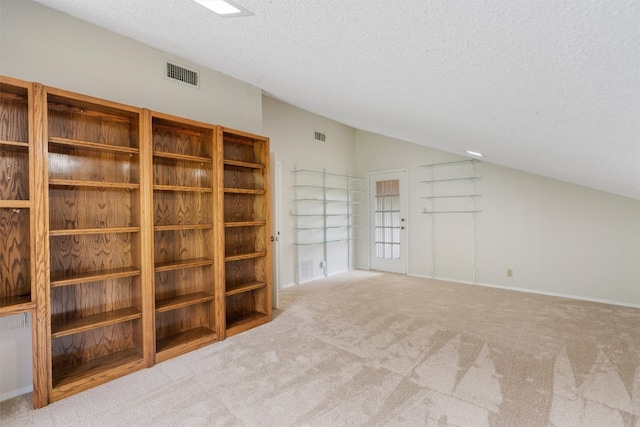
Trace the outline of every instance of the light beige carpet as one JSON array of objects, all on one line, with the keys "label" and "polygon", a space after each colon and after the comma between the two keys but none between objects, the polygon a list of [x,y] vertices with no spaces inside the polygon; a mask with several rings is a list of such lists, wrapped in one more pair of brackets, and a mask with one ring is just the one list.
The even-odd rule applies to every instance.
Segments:
[{"label": "light beige carpet", "polygon": [[0,404],[0,426],[196,425],[263,426],[559,426],[640,427],[640,309],[600,304],[372,272],[356,271],[285,290],[281,294],[281,307],[272,323],[61,401],[38,411],[31,409],[30,394]]}]

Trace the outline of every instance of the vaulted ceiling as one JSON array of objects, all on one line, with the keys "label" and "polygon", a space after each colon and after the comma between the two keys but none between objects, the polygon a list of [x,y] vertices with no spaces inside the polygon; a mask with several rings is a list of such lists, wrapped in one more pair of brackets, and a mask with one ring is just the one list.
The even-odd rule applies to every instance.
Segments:
[{"label": "vaulted ceiling", "polygon": [[486,161],[640,200],[640,3],[636,0],[347,0],[235,0],[255,15],[249,17],[221,18],[191,0],[112,0],[99,2],[82,0],[37,0],[39,3],[226,74],[256,86],[280,100],[356,128],[464,155],[468,149],[485,153]]}]

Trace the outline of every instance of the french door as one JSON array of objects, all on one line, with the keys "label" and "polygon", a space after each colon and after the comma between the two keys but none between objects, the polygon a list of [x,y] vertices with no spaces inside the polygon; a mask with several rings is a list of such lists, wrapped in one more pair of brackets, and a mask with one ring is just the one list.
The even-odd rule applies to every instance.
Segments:
[{"label": "french door", "polygon": [[406,208],[407,197],[406,182],[406,171],[393,171],[389,172],[377,172],[369,174],[370,209],[371,245],[371,269],[406,274],[407,269]]}]

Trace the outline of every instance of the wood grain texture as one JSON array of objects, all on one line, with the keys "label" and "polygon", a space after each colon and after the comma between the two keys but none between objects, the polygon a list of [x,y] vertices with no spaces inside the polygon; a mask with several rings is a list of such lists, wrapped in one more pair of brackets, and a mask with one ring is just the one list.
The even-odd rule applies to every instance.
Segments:
[{"label": "wood grain texture", "polygon": [[65,187],[52,187],[49,192],[49,204],[50,226],[52,230],[71,230],[95,228],[138,227],[141,223],[141,217],[135,214],[139,209],[139,192],[135,190],[91,187]]},{"label": "wood grain texture", "polygon": [[156,308],[159,301],[179,296],[200,292],[205,292],[212,295],[214,294],[214,283],[213,264],[196,268],[190,268],[168,271],[155,272],[155,294]]},{"label": "wood grain texture", "polygon": [[50,238],[51,270],[52,275],[62,274],[67,275],[81,274],[128,267],[132,267],[132,236],[128,233],[108,234],[75,235],[54,237]]},{"label": "wood grain texture", "polygon": [[161,225],[180,224],[211,224],[213,221],[213,193],[207,193],[179,192],[161,191],[155,191],[153,203],[154,207],[153,211],[154,215],[153,222],[155,226]]},{"label": "wood grain texture", "polygon": [[[140,194],[140,210],[141,216],[140,251],[134,255],[135,262],[142,267],[140,304],[142,308],[142,322],[135,325],[138,329],[134,331],[134,342],[137,348],[142,348],[145,366],[151,367],[155,359],[155,338],[154,334],[155,326],[154,303],[155,298],[154,293],[153,234],[153,192],[152,188],[153,174],[152,167],[151,126],[152,122],[150,109],[143,109],[141,113],[140,140],[140,181],[141,185]],[[136,260],[135,255],[140,256]]]},{"label": "wood grain texture", "polygon": [[75,95],[66,92],[65,96],[48,95],[48,132],[50,136],[125,147],[138,147],[139,142],[137,133],[138,123],[138,115],[109,106],[114,104],[96,99],[91,99],[92,102],[85,102]]},{"label": "wood grain texture", "polygon": [[76,334],[64,336],[60,338],[52,340],[52,361],[53,377],[58,376],[56,371],[73,371],[71,368],[79,366],[89,361],[125,350],[134,348],[133,333],[133,323],[141,320],[134,320],[103,327]]},{"label": "wood grain texture", "polygon": [[139,293],[140,281],[139,277],[125,277],[52,288],[51,293],[51,310],[52,328],[60,328],[57,326],[94,315],[132,307],[136,307],[137,311],[141,310],[140,306],[136,304],[136,297]]},{"label": "wood grain texture", "polygon": [[30,192],[33,196],[31,214],[32,246],[31,254],[32,260],[32,288],[35,295],[36,308],[33,326],[34,333],[32,338],[34,350],[33,360],[34,406],[38,408],[45,406],[51,401],[51,387],[52,377],[51,362],[49,274],[50,270],[49,243],[48,189],[47,178],[48,174],[46,132],[47,126],[46,105],[46,92],[42,84],[34,83],[32,93],[29,120],[32,124],[31,129],[32,140],[30,164],[30,180],[31,188]]},{"label": "wood grain texture", "polygon": [[156,340],[160,340],[167,337],[201,327],[205,327],[211,330],[215,330],[214,321],[214,312],[213,301],[207,302],[180,308],[174,310],[156,313]]},{"label": "wood grain texture", "polygon": [[7,306],[15,298],[22,302],[30,301],[31,297],[30,238],[30,218],[28,209],[0,209],[0,306]]},{"label": "wood grain texture", "polygon": [[216,164],[213,160],[215,127],[166,115],[152,113],[153,163],[153,206],[155,282],[154,287],[156,305],[155,330],[156,361],[164,360],[218,339],[216,323],[216,308],[214,264],[214,250],[217,238],[214,232],[214,220],[217,191],[214,187]]},{"label": "wood grain texture", "polygon": [[26,82],[20,82],[15,80],[11,81],[8,79],[4,78],[0,83],[0,140],[23,142],[29,142],[29,100],[28,96],[30,88]]},{"label": "wood grain texture", "polygon": [[233,193],[224,193],[224,222],[266,221],[267,213],[264,208],[264,195],[239,194]]},{"label": "wood grain texture", "polygon": [[[269,210],[268,195],[268,138],[142,109],[0,76],[0,245],[0,300],[34,313],[34,405],[38,407],[154,363],[224,338],[227,318],[234,332],[270,318]],[[231,253],[247,259],[225,263],[225,239]],[[225,273],[229,281],[229,297],[225,297]],[[230,315],[225,316],[225,300],[230,303]],[[9,276],[18,284],[7,285]],[[224,194],[224,186],[235,193]]]},{"label": "wood grain texture", "polygon": [[247,259],[225,263],[225,282],[227,290],[250,283],[257,282],[267,282],[267,278],[265,268],[265,256]]},{"label": "wood grain texture", "polygon": [[244,317],[245,315],[259,311],[262,312],[266,311],[266,307],[259,307],[258,303],[260,298],[259,294],[265,292],[265,288],[262,288],[232,295],[226,297],[226,322],[228,326],[231,323],[236,322]]},{"label": "wood grain texture", "polygon": [[265,237],[265,233],[264,226],[254,226],[250,227],[233,227],[225,229],[225,257],[231,257],[248,253],[259,252],[267,252],[267,243]]},{"label": "wood grain texture", "polygon": [[54,179],[71,179],[84,181],[130,183],[138,184],[137,165],[139,161],[139,155],[135,154],[96,150],[64,146],[53,144],[49,149],[49,178]]},{"label": "wood grain texture", "polygon": [[51,379],[50,400],[81,390],[127,371],[147,364],[144,358],[143,297],[141,244],[143,231],[140,145],[141,139],[140,118],[141,110],[63,91],[47,88],[46,137],[42,139],[45,145],[48,182],[50,276],[54,286],[50,288],[49,321],[51,325]]},{"label": "wood grain texture", "polygon": [[264,190],[264,183],[263,170],[237,166],[233,165],[225,165],[224,172],[224,188],[236,188],[258,190]]},{"label": "wood grain texture", "polygon": [[153,163],[154,179],[154,185],[161,185],[199,187],[203,187],[212,188],[213,178],[212,163],[197,162],[166,158],[156,156]]},{"label": "wood grain texture", "polygon": [[160,152],[181,154],[189,156],[212,158],[213,153],[211,143],[213,135],[213,129],[210,127],[203,127],[187,123],[184,119],[174,118],[173,120],[161,118],[159,114],[154,113],[153,122],[152,146],[154,151]]},{"label": "wood grain texture", "polygon": [[194,230],[156,231],[154,234],[154,260],[156,264],[174,261],[182,261],[191,259],[202,258],[212,259],[212,250],[211,246],[212,230]]},{"label": "wood grain texture", "polygon": [[0,200],[29,200],[29,152],[21,147],[15,147],[0,145]]},{"label": "wood grain texture", "polygon": [[225,323],[227,336],[235,334],[270,320],[271,316],[271,277],[269,229],[270,216],[269,203],[269,156],[268,139],[242,132],[223,128],[222,135],[223,140],[224,168],[223,180],[224,192],[224,223],[235,226],[225,228]]},{"label": "wood grain texture", "polygon": [[83,363],[79,365],[70,366],[56,370],[53,379],[53,387],[51,393],[51,401],[53,402],[115,379],[128,374],[132,373],[145,367],[144,359],[136,348],[130,348],[115,353],[111,353],[106,355]]}]

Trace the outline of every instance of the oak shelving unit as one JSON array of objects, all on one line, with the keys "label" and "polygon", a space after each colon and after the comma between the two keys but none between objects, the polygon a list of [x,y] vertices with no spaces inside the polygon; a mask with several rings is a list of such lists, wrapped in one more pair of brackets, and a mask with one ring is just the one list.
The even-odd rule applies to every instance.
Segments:
[{"label": "oak shelving unit", "polygon": [[142,209],[143,202],[140,160],[145,154],[141,143],[140,109],[46,87],[46,124],[49,225],[49,285],[50,345],[47,351],[51,371],[49,401],[54,401],[150,365],[148,346],[144,336],[148,287],[142,273],[144,248]]},{"label": "oak shelving unit", "polygon": [[[0,76],[0,153],[0,316],[28,313],[32,313],[36,306],[34,277],[33,250],[35,246],[34,237],[31,231],[31,223],[33,219],[31,198],[33,193],[31,186],[30,172],[34,170],[33,161],[33,119],[30,104],[33,98],[31,84],[18,80]],[[4,125],[11,122],[13,126]]]},{"label": "oak shelving unit", "polygon": [[271,263],[269,233],[269,142],[268,138],[18,80],[0,75],[0,316],[27,314],[32,315],[34,402],[36,408],[264,323],[271,320]]},{"label": "oak shelving unit", "polygon": [[270,321],[272,316],[271,285],[271,257],[269,249],[270,220],[269,201],[269,138],[220,127],[218,137],[221,142],[221,161],[223,172],[224,204],[224,242],[225,248],[224,267],[226,336],[230,336]]},{"label": "oak shelving unit", "polygon": [[153,156],[154,284],[155,306],[155,361],[159,362],[218,340],[220,334],[216,310],[216,300],[221,292],[216,290],[215,265],[216,251],[222,250],[216,240],[217,229],[215,224],[221,210],[218,206],[214,153],[215,126],[153,112],[151,112]]}]

